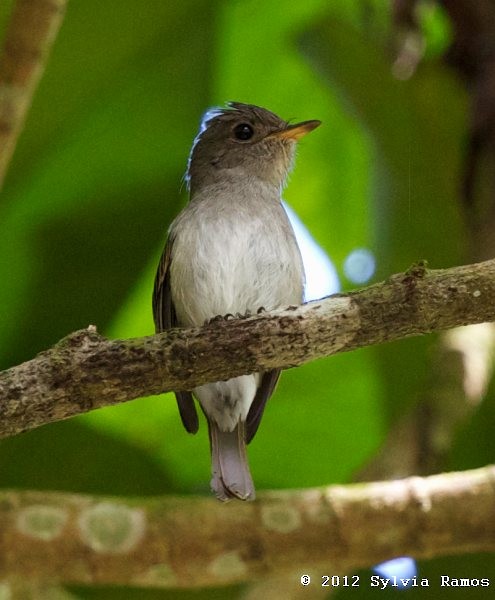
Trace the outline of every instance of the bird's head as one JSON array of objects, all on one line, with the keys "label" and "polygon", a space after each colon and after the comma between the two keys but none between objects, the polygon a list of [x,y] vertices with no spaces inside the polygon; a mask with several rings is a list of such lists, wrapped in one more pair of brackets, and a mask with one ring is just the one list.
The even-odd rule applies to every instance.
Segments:
[{"label": "bird's head", "polygon": [[257,177],[267,183],[282,187],[291,168],[295,152],[296,142],[302,137],[320,125],[321,121],[313,120],[290,124],[268,110],[252,105],[232,102],[224,109],[212,109],[205,114],[201,126],[200,131],[195,140],[189,159],[186,177],[193,193],[197,187],[216,182],[225,174],[224,170],[235,169],[241,178]]}]

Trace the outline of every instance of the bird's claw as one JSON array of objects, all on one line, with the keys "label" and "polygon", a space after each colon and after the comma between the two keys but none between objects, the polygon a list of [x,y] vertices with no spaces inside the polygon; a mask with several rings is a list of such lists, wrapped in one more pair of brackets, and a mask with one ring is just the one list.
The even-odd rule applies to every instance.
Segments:
[{"label": "bird's claw", "polygon": [[211,318],[206,320],[205,323],[206,325],[218,322],[224,321],[228,321],[236,318],[236,316],[231,313],[227,313],[229,314],[221,315],[217,315]]},{"label": "bird's claw", "polygon": [[[244,313],[236,312],[235,314],[231,313],[228,313],[224,315],[217,315],[205,321],[205,324],[210,324],[221,321],[228,321],[238,319],[243,319],[248,318],[253,315],[249,309]],[[263,312],[266,309],[262,308]],[[259,315],[260,310],[258,310]]]}]

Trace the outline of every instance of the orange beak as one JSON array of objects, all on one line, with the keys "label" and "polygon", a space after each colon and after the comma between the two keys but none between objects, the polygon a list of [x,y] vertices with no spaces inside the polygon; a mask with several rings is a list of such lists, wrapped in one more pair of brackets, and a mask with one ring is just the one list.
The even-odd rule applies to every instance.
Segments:
[{"label": "orange beak", "polygon": [[309,120],[296,124],[290,125],[284,129],[275,132],[266,137],[275,137],[279,139],[289,139],[297,141],[302,137],[316,128],[322,123],[318,120]]}]

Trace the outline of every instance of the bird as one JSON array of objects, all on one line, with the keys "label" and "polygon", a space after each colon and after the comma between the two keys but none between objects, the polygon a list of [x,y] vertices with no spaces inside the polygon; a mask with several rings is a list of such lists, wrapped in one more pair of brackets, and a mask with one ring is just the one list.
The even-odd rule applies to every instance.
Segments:
[{"label": "bird", "polygon": [[[189,201],[169,227],[168,236],[157,270],[153,292],[153,313],[156,332],[162,332],[171,328],[200,326],[222,315],[247,314],[303,303],[305,278],[302,258],[292,227],[282,204],[282,192],[293,165],[297,141],[322,123],[318,119],[291,124],[265,108],[239,102],[229,102],[225,107],[211,109],[205,114],[189,155],[185,179],[189,192]],[[194,398],[198,401],[208,424],[211,459],[211,489],[219,500],[255,500],[255,490],[248,462],[246,446],[256,433],[267,401],[272,394],[280,375],[279,368],[199,386],[191,390],[175,392],[181,420],[187,432],[196,433],[200,427]]]}]

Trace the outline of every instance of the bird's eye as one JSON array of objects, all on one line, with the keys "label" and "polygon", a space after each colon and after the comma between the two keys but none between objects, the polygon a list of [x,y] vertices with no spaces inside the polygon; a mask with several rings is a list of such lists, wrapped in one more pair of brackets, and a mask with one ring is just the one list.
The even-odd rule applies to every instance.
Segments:
[{"label": "bird's eye", "polygon": [[251,125],[243,123],[236,126],[233,131],[234,131],[235,138],[242,141],[246,141],[253,137],[254,131]]}]

